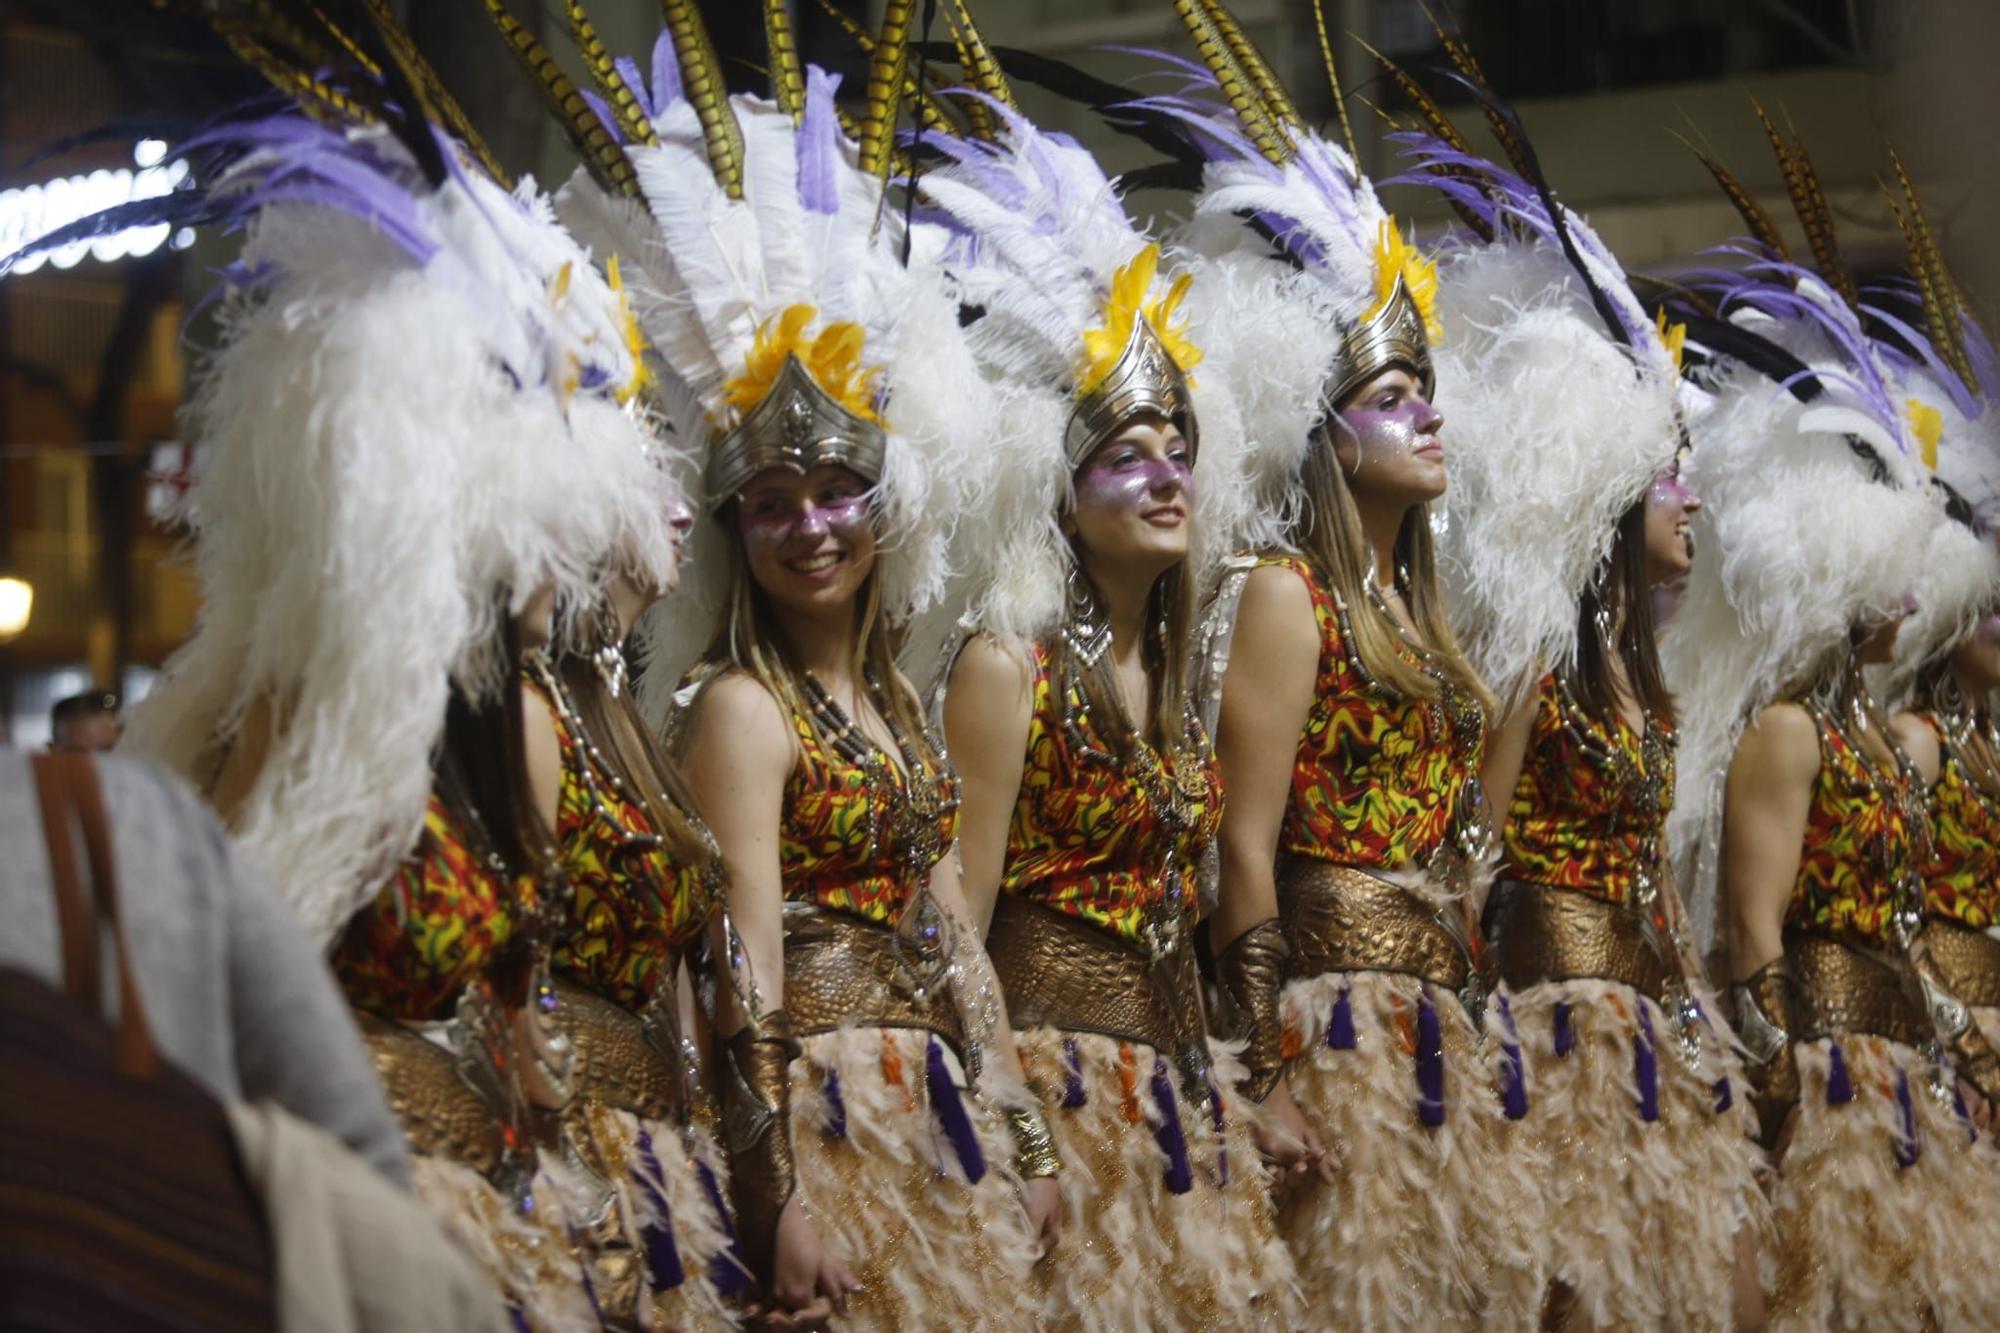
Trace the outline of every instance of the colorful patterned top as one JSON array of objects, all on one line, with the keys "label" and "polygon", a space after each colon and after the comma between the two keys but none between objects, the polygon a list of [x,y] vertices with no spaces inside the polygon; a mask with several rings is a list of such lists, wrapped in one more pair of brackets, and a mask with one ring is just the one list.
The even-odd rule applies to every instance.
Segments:
[{"label": "colorful patterned top", "polygon": [[1476,778],[1483,755],[1483,717],[1476,703],[1448,685],[1442,697],[1431,701],[1398,698],[1369,679],[1344,639],[1344,612],[1332,589],[1304,556],[1283,552],[1264,555],[1258,565],[1288,568],[1307,584],[1322,639],[1314,699],[1294,762],[1290,797],[1281,832],[1281,850],[1341,864],[1396,869],[1426,862],[1450,842],[1464,792]]},{"label": "colorful patterned top", "polygon": [[907,904],[925,887],[930,870],[955,841],[957,818],[955,779],[948,773],[919,779],[937,782],[942,806],[936,828],[915,829],[898,815],[906,814],[909,777],[897,763],[883,761],[879,768],[892,790],[879,796],[873,789],[869,769],[821,740],[809,716],[797,712],[792,717],[800,758],[786,784],[780,836],[780,863],[785,899],[849,913],[893,927]]},{"label": "colorful patterned top", "polygon": [[670,977],[679,955],[697,940],[720,899],[723,880],[717,856],[679,864],[660,843],[643,804],[624,793],[621,783],[595,760],[538,680],[527,682],[549,706],[561,749],[562,773],[555,834],[572,892],[569,910],[556,935],[551,960],[553,972],[634,1012],[643,1008],[662,979]]},{"label": "colorful patterned top", "polygon": [[1671,727],[1652,717],[1643,736],[1620,714],[1601,720],[1580,707],[1559,675],[1551,671],[1539,683],[1535,717],[1521,773],[1510,800],[1501,878],[1586,892],[1617,905],[1631,903],[1635,888],[1657,874],[1665,846],[1665,828],[1674,793],[1675,759]]},{"label": "colorful patterned top", "polygon": [[433,791],[419,841],[393,879],[353,918],[331,957],[332,966],[352,1005],[389,1020],[421,1022],[450,1019],[462,991],[501,958],[512,936],[514,904],[531,901],[533,878],[524,876],[515,895],[509,893],[498,873],[471,850],[457,820]]},{"label": "colorful patterned top", "polygon": [[1785,915],[1785,928],[1803,930],[1863,948],[1899,950],[1897,914],[1910,906],[1906,896],[1916,881],[1919,830],[1912,825],[1905,774],[1880,774],[1816,703],[1800,701],[1816,724],[1821,755],[1793,894]]},{"label": "colorful patterned top", "polygon": [[1191,924],[1199,896],[1188,890],[1191,875],[1220,825],[1223,799],[1220,770],[1205,729],[1190,716],[1187,754],[1195,756],[1194,772],[1176,773],[1174,758],[1141,740],[1135,761],[1120,764],[1107,743],[1093,731],[1080,687],[1058,690],[1045,644],[1032,646],[1034,673],[1031,719],[1022,781],[1010,824],[1001,887],[1146,947],[1146,927],[1167,925],[1152,918],[1164,902]]},{"label": "colorful patterned top", "polygon": [[2000,799],[1984,791],[1955,757],[1936,718],[1929,714],[1919,715],[1939,738],[1941,759],[1939,776],[1928,797],[1934,847],[1924,870],[1926,916],[1937,916],[1980,931],[1993,925],[2000,916]]}]

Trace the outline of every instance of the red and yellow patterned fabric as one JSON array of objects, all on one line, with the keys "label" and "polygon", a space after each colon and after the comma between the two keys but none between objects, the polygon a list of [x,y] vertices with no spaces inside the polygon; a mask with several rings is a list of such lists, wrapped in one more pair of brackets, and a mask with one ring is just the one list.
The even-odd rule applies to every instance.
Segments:
[{"label": "red and yellow patterned fabric", "polygon": [[[551,958],[553,972],[630,1010],[643,1009],[660,979],[670,976],[677,957],[700,936],[719,898],[721,878],[705,860],[681,865],[654,839],[657,833],[643,805],[621,799],[610,775],[600,770],[565,724],[561,711],[549,704],[561,749],[562,771],[555,835],[572,894],[566,919],[557,932]],[[536,695],[548,701],[539,683],[528,680]]]},{"label": "red and yellow patterned fabric", "polygon": [[[1077,688],[1060,698],[1045,644],[1033,644],[1034,679],[1031,720],[1022,782],[1011,819],[1001,888],[1066,913],[1143,947],[1149,915],[1178,882],[1183,888],[1181,909],[1192,923],[1198,896],[1188,886],[1197,863],[1219,828],[1223,802],[1220,770],[1205,731],[1193,720],[1193,752],[1201,756],[1202,774],[1186,790],[1199,795],[1184,808],[1185,827],[1175,828],[1159,807],[1164,795],[1113,756],[1110,745],[1089,730],[1085,702]],[[1146,751],[1139,764],[1156,764],[1161,782],[1174,783],[1173,759],[1142,741]]]},{"label": "red and yellow patterned fabric", "polygon": [[1802,929],[1862,948],[1897,949],[1894,925],[1900,890],[1916,869],[1917,835],[1906,815],[1898,773],[1877,778],[1850,742],[1815,708],[1808,708],[1820,739],[1821,763],[1815,782],[1800,864],[1785,920],[1786,929]]},{"label": "red and yellow patterned fabric", "polygon": [[1922,720],[1938,735],[1941,757],[1939,776],[1928,795],[1932,834],[1932,853],[1924,870],[1925,916],[1938,916],[1978,931],[1992,926],[2000,915],[2000,800],[1982,790],[1952,753],[1935,718],[1925,713]]},{"label": "red and yellow patterned fabric", "polygon": [[330,961],[352,1005],[386,1019],[419,1022],[450,1019],[462,991],[497,959],[513,934],[513,903],[530,901],[533,879],[525,877],[514,894],[468,845],[458,822],[433,791],[419,841],[393,879],[352,919]]},{"label": "red and yellow patterned fabric", "polygon": [[1339,609],[1332,590],[1304,556],[1282,552],[1265,555],[1258,564],[1290,569],[1308,585],[1322,640],[1314,698],[1294,764],[1290,797],[1281,832],[1282,850],[1331,862],[1370,868],[1399,869],[1424,862],[1448,843],[1464,786],[1476,777],[1483,755],[1483,726],[1459,724],[1446,701],[1401,700],[1367,680],[1343,641]]},{"label": "red and yellow patterned fabric", "polygon": [[[930,869],[956,839],[957,807],[950,777],[936,779],[947,793],[938,834],[938,856],[928,859],[921,876],[911,873],[909,850],[897,832],[898,820],[876,817],[866,769],[820,741],[809,717],[794,713],[793,721],[801,756],[787,784],[780,834],[781,873],[786,900],[806,902],[894,927],[904,908],[923,886]],[[893,762],[886,766],[899,800],[909,779]],[[876,837],[879,822],[885,836]]]},{"label": "red and yellow patterned fabric", "polygon": [[[1568,700],[1561,682],[1552,671],[1540,681],[1535,717],[1519,779],[1510,799],[1500,878],[1582,891],[1619,905],[1630,902],[1635,885],[1662,854],[1675,780],[1674,751],[1667,725],[1654,718],[1651,725],[1664,731],[1650,747],[1622,715],[1613,715],[1608,725]],[[1648,774],[1649,750],[1661,772]]]}]

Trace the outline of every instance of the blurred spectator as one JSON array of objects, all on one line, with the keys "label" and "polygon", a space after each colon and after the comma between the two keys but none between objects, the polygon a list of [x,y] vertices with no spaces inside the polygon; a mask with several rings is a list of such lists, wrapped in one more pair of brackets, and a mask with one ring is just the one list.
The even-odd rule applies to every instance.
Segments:
[{"label": "blurred spectator", "polygon": [[89,751],[104,752],[113,749],[122,734],[119,696],[110,692],[87,692],[66,697],[57,701],[51,709],[51,750],[69,752]]}]

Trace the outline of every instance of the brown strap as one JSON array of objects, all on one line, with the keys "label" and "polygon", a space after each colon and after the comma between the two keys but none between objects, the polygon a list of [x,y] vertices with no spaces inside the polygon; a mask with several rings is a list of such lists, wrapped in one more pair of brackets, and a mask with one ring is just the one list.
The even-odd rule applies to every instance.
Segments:
[{"label": "brown strap", "polygon": [[[43,796],[45,831],[50,840],[52,861],[59,857],[67,863],[67,897],[89,923],[80,930],[65,929],[66,970],[73,952],[69,939],[72,934],[86,936],[90,985],[85,997],[76,997],[76,986],[70,986],[71,994],[94,1011],[101,1011],[101,992],[97,989],[98,930],[108,922],[117,955],[119,1006],[116,1055],[119,1072],[133,1079],[151,1079],[159,1066],[140,996],[119,909],[117,876],[108,821],[96,768],[87,753],[37,756],[37,781]],[[94,904],[84,905],[77,882],[68,818],[72,812],[82,829],[94,894]],[[49,820],[52,806],[60,814],[52,830]],[[59,880],[59,899],[66,894]]]},{"label": "brown strap", "polygon": [[98,918],[81,892],[71,826],[72,812],[56,754],[36,754],[31,761],[51,873],[63,963],[63,979],[66,992],[74,1003],[96,1010],[100,1006]]}]

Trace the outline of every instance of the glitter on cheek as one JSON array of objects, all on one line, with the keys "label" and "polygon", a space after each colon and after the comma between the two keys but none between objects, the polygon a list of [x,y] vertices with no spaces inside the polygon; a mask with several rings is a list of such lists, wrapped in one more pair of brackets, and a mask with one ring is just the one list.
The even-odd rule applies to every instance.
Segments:
[{"label": "glitter on cheek", "polygon": [[1649,488],[1647,498],[1648,507],[1656,511],[1668,509],[1683,509],[1698,500],[1691,488],[1677,476],[1669,474],[1656,478]]},{"label": "glitter on cheek", "polygon": [[1386,462],[1408,457],[1432,438],[1420,428],[1420,423],[1433,415],[1433,409],[1421,400],[1407,399],[1386,410],[1351,407],[1340,413],[1340,418],[1357,442],[1360,463]]},{"label": "glitter on cheek", "polygon": [[1157,494],[1176,487],[1185,496],[1192,498],[1194,489],[1192,473],[1185,463],[1176,459],[1142,459],[1129,468],[1118,468],[1113,461],[1087,464],[1076,476],[1075,487],[1078,506],[1094,508],[1138,508]]},{"label": "glitter on cheek", "polygon": [[848,544],[854,541],[868,520],[870,497],[864,493],[824,503],[813,502],[797,508],[787,507],[769,513],[746,508],[739,517],[739,529],[748,550],[772,551],[800,540],[817,539],[831,532]]},{"label": "glitter on cheek", "polygon": [[1975,637],[1981,644],[2000,644],[2000,612],[1990,612],[1980,618],[1975,629]]}]

